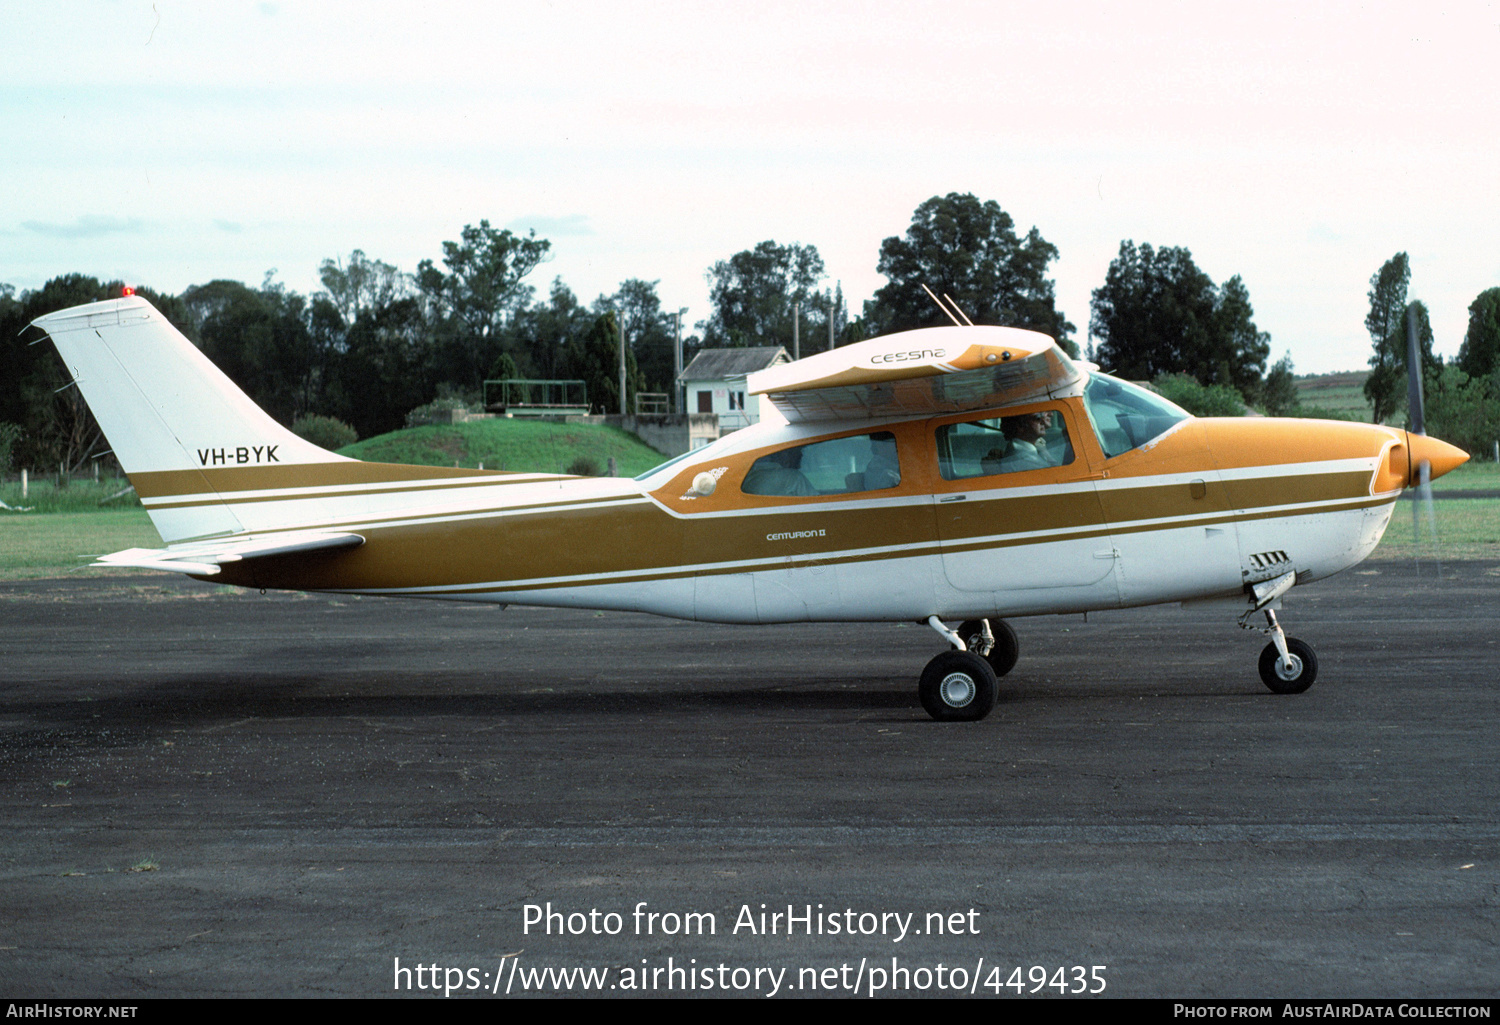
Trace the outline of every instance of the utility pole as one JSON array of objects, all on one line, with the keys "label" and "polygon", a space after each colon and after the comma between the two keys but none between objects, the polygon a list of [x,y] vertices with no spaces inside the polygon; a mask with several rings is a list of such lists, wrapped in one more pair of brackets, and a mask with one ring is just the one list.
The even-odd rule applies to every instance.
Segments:
[{"label": "utility pole", "polygon": [[622,309],[619,318],[619,393],[620,413],[622,417],[626,415],[626,370],[625,347],[625,317]]},{"label": "utility pole", "polygon": [[[828,320],[828,350],[831,351],[835,348],[835,317],[837,310],[836,302],[831,297],[830,302]],[[838,284],[840,290],[834,294],[841,294],[841,280]]]},{"label": "utility pole", "polygon": [[683,368],[681,318],[688,308],[682,307],[674,315],[676,337],[674,359],[675,372],[673,383],[673,393],[675,410],[679,413],[684,413],[685,398],[682,392],[683,385],[680,379]]},{"label": "utility pole", "polygon": [[800,359],[800,301],[794,304],[794,350],[793,357],[794,361]]}]

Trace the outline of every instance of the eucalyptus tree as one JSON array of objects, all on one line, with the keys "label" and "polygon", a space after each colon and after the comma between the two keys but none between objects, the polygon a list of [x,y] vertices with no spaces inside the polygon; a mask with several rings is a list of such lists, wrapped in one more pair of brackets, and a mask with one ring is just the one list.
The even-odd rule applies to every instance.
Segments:
[{"label": "eucalyptus tree", "polygon": [[1054,282],[1046,275],[1050,264],[1058,258],[1058,250],[1033,226],[1024,237],[1016,233],[1014,219],[994,201],[981,201],[973,195],[953,193],[929,199],[917,207],[905,235],[884,239],[876,269],[890,280],[865,307],[863,331],[872,334],[945,324],[950,320],[926,292],[949,296],[973,323],[1020,327],[1048,333],[1076,355],[1070,336],[1074,327],[1056,308]]}]

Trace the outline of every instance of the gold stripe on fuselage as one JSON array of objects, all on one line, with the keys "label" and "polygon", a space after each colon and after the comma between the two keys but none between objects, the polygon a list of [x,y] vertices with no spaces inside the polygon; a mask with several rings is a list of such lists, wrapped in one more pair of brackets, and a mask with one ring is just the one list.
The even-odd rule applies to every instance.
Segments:
[{"label": "gold stripe on fuselage", "polygon": [[324,590],[410,589],[509,590],[640,580],[954,553],[1284,516],[1302,516],[1388,504],[1394,497],[1350,493],[1351,473],[1307,476],[1294,503],[1275,491],[1275,477],[1262,482],[1263,504],[1249,509],[1193,513],[1177,495],[1189,491],[1183,483],[1133,489],[1132,516],[1106,520],[1091,492],[1077,492],[1074,500],[1048,493],[972,501],[969,507],[978,514],[936,537],[933,502],[843,503],[698,519],[669,516],[651,503],[606,507],[548,505],[407,524],[349,521],[340,527],[365,534],[369,542],[360,549],[328,557],[321,568],[301,559],[274,573],[273,560],[225,567],[219,579],[231,583]]},{"label": "gold stripe on fuselage", "polygon": [[387,487],[371,487],[359,490],[309,489],[302,490],[282,489],[271,493],[247,490],[239,492],[209,493],[200,491],[180,500],[157,498],[142,499],[142,505],[151,510],[179,509],[218,505],[236,506],[246,504],[299,500],[335,499],[393,494],[421,496],[437,495],[445,491],[471,490],[475,488],[533,483],[545,483],[546,478],[531,478],[526,480],[514,480],[442,482],[419,486],[408,485],[394,485]]},{"label": "gold stripe on fuselage", "polygon": [[[573,479],[566,476],[550,476],[542,474],[350,461],[248,466],[208,466],[188,470],[138,471],[129,476],[142,500],[208,494],[241,493],[303,488],[329,489],[350,488],[354,486],[405,483],[411,489],[420,488],[415,482],[428,481],[435,487],[452,487],[494,485]],[[348,494],[366,493],[349,489]]]}]

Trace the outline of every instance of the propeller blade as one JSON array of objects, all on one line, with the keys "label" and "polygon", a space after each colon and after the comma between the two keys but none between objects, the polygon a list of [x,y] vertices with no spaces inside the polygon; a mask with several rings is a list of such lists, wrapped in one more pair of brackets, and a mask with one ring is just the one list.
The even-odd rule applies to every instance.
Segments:
[{"label": "propeller blade", "polygon": [[1408,357],[1408,393],[1409,413],[1411,425],[1410,431],[1415,434],[1425,434],[1422,371],[1418,341],[1418,327],[1416,311],[1416,303],[1408,304],[1406,312],[1406,326]]},{"label": "propeller blade", "polygon": [[[1436,525],[1435,510],[1431,480],[1433,476],[1431,462],[1423,458],[1416,467],[1417,489],[1417,496],[1420,500],[1420,507],[1424,514],[1427,528],[1427,536],[1430,540],[1438,578],[1442,578],[1442,567]],[[1413,541],[1420,545],[1421,535],[1417,522],[1419,503],[1413,502]]]}]

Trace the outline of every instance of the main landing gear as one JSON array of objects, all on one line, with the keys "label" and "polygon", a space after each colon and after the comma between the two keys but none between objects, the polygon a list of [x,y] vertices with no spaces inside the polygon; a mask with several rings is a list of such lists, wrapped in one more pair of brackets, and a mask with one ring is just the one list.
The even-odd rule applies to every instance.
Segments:
[{"label": "main landing gear", "polygon": [[[1298,639],[1286,637],[1270,605],[1295,583],[1295,573],[1289,573],[1282,577],[1253,586],[1256,605],[1239,618],[1239,625],[1246,629],[1259,629],[1272,638],[1261,653],[1257,667],[1263,683],[1272,691],[1279,694],[1303,693],[1316,681],[1318,670],[1317,658],[1311,646]],[[1262,611],[1268,623],[1267,627],[1252,627],[1248,620],[1258,611]]]},{"label": "main landing gear", "polygon": [[919,697],[929,716],[940,721],[976,721],[982,719],[993,709],[998,697],[998,678],[1012,670],[1018,656],[1018,641],[1014,630],[1002,619],[965,621],[956,632],[945,627],[937,616],[931,616],[926,622],[954,647],[934,657],[924,669],[919,682]]}]

